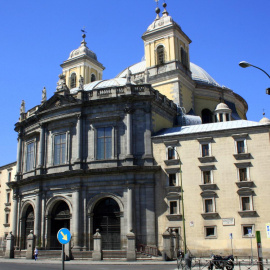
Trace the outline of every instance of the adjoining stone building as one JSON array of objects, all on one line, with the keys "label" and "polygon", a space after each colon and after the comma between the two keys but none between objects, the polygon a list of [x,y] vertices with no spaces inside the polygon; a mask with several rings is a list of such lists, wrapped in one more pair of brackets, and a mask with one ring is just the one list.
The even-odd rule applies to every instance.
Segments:
[{"label": "adjoining stone building", "polygon": [[[220,86],[206,71],[189,61],[189,51],[190,39],[168,13],[164,2],[162,15],[156,9],[157,17],[142,36],[145,49],[145,60],[129,67],[110,80],[102,80],[104,67],[98,60],[97,55],[87,47],[84,35],[80,46],[71,52],[68,59],[61,64],[62,70],[54,95],[47,100],[46,89],[42,89],[42,103],[27,111],[23,100],[20,113],[20,121],[14,126],[18,135],[18,151],[17,162],[0,168],[1,189],[4,193],[13,191],[13,201],[5,208],[5,212],[10,213],[8,225],[0,230],[2,238],[10,230],[15,236],[16,249],[25,249],[27,236],[32,229],[36,238],[36,245],[44,249],[58,249],[60,245],[55,237],[59,229],[65,227],[71,230],[73,250],[93,250],[93,234],[99,229],[103,239],[102,248],[106,250],[127,250],[127,235],[132,230],[135,235],[137,246],[147,246],[162,251],[164,243],[162,235],[173,230],[178,233],[180,247],[183,239],[183,219],[181,206],[179,164],[183,166],[183,189],[185,201],[187,247],[194,254],[206,255],[211,251],[230,250],[228,233],[233,233],[235,251],[247,255],[246,233],[249,229],[262,231],[269,217],[267,210],[268,193],[267,180],[269,169],[266,165],[269,161],[269,123],[266,118],[260,123],[246,121],[247,104],[245,100],[230,89]],[[5,186],[7,172],[12,169],[11,181]],[[269,245],[265,244],[265,255],[270,253]],[[237,153],[238,143],[243,152]],[[262,240],[266,240],[266,234],[262,233]],[[1,195],[1,206],[5,203]]]}]

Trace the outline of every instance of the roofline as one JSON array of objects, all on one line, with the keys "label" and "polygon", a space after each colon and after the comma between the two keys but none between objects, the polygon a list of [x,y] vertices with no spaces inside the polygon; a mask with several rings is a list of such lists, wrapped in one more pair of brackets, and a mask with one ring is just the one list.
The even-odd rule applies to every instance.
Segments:
[{"label": "roofline", "polygon": [[[270,126],[270,122],[269,124],[259,124],[259,122],[258,121],[258,125],[254,126],[238,127],[231,128],[227,128],[216,130],[212,130],[193,132],[195,133],[174,134],[151,136],[152,140],[173,138],[177,137],[181,137],[194,136],[201,135],[209,133],[214,134],[218,133],[222,133],[232,131],[238,131],[239,134],[239,130],[248,129],[262,129],[267,128],[267,130]],[[250,121],[248,120],[237,120],[240,121]],[[188,126],[183,126],[186,127]],[[235,121],[237,121],[236,119]]]},{"label": "roofline", "polygon": [[17,161],[1,166],[0,169],[1,170],[3,170],[7,168],[15,166],[17,163]]}]

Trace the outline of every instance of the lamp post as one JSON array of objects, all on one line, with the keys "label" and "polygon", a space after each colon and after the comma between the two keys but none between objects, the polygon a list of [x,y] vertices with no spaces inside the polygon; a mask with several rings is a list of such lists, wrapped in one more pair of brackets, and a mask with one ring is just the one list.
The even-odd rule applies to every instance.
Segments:
[{"label": "lamp post", "polygon": [[179,160],[179,166],[180,172],[179,170],[180,178],[181,192],[181,196],[182,212],[183,229],[183,240],[184,250],[184,254],[186,254],[187,250],[186,244],[186,240],[185,223],[185,218],[184,205],[183,188],[182,180],[182,176],[181,161],[180,156],[178,152],[175,148],[176,147],[169,146],[168,149],[170,149],[176,152]]},{"label": "lamp post", "polygon": [[[270,80],[270,75],[264,70],[247,62],[245,61],[241,61],[239,64],[239,66],[243,68],[250,67],[250,66],[258,69],[265,73],[268,77]],[[270,88],[267,88],[266,90],[266,94],[270,95]]]}]

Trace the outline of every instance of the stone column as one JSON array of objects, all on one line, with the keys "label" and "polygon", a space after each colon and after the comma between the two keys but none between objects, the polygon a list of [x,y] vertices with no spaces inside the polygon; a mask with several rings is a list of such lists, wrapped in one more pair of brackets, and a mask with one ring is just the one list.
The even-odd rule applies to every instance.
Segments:
[{"label": "stone column", "polygon": [[79,188],[75,190],[74,191],[72,195],[73,203],[73,210],[72,214],[73,224],[73,237],[74,249],[78,249],[80,248],[79,243],[80,224],[80,190]]},{"label": "stone column", "polygon": [[152,150],[151,133],[151,119],[150,108],[146,108],[145,111],[145,126],[144,139],[144,143],[145,153],[143,157],[146,161],[148,164],[150,161],[151,160],[147,161],[147,159],[152,159]]},{"label": "stone column", "polygon": [[86,250],[87,246],[87,234],[88,236],[87,231],[87,200],[86,195],[87,197],[87,191],[85,186],[83,194],[84,195],[83,198],[83,249]]},{"label": "stone column", "polygon": [[35,215],[34,230],[34,234],[36,237],[36,246],[38,246],[39,245],[41,240],[40,237],[40,193],[39,191],[36,195],[36,200],[35,211]]},{"label": "stone column", "polygon": [[45,129],[44,125],[41,125],[40,137],[39,146],[38,167],[40,170],[40,174],[42,173],[41,169],[43,168],[44,164],[44,148],[45,132],[44,128]]},{"label": "stone column", "polygon": [[82,133],[82,117],[80,113],[77,117],[78,117],[77,124],[77,162],[81,162],[82,156],[82,135],[81,137]]},{"label": "stone column", "polygon": [[126,154],[127,158],[132,158],[132,127],[132,114],[134,110],[131,108],[127,108],[124,110],[127,115],[126,118],[127,116],[127,135],[126,139],[127,143],[127,152]]},{"label": "stone column", "polygon": [[6,241],[6,245],[5,258],[14,258],[14,235],[13,237],[12,232],[9,233],[11,234],[7,236]]},{"label": "stone column", "polygon": [[[16,239],[17,235],[18,237],[17,230],[17,226],[18,218],[17,220],[18,214],[18,198],[17,194],[14,194],[13,199],[13,208],[12,212],[13,210],[12,226],[12,231]],[[19,244],[18,242],[17,245]]]},{"label": "stone column", "polygon": [[45,247],[45,201],[46,197],[45,193],[42,193],[41,206],[41,233],[40,231],[41,239],[41,246],[44,247]]},{"label": "stone column", "polygon": [[20,178],[21,172],[22,174],[21,170],[21,166],[22,160],[21,161],[22,155],[22,136],[20,132],[18,136],[17,154],[17,161],[16,176],[16,180],[19,180]]},{"label": "stone column", "polygon": [[94,261],[99,261],[103,259],[102,248],[102,238],[100,232],[99,234],[99,229],[97,229],[96,232],[93,237],[94,241],[94,249],[92,255],[93,262]]},{"label": "stone column", "polygon": [[51,232],[51,216],[46,215],[45,218],[45,249],[49,249],[51,244],[50,238]]},{"label": "stone column", "polygon": [[34,234],[36,237],[37,244],[36,242],[36,244],[37,246],[40,239],[40,193],[39,191],[36,195],[36,200],[35,215],[34,230]]},{"label": "stone column", "polygon": [[147,245],[154,246],[156,246],[156,232],[155,213],[155,204],[154,185],[150,185],[152,186],[147,186],[145,187],[146,191],[145,190],[146,198],[146,223]]},{"label": "stone column", "polygon": [[133,230],[133,191],[131,187],[128,187],[127,192],[127,217],[128,225],[127,227],[128,233]]},{"label": "stone column", "polygon": [[127,235],[127,261],[132,261],[136,260],[136,254],[135,239],[135,235],[131,230]]}]

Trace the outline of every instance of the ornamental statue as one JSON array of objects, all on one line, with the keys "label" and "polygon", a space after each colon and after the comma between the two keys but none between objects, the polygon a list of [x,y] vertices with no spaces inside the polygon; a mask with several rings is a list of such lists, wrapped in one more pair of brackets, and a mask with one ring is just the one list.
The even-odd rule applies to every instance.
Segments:
[{"label": "ornamental statue", "polygon": [[47,99],[46,90],[45,86],[42,91],[42,97],[41,104],[43,104]]},{"label": "ornamental statue", "polygon": [[20,110],[20,114],[24,114],[25,112],[25,102],[26,101],[22,100]]},{"label": "ornamental statue", "polygon": [[80,74],[79,85],[79,90],[84,90],[84,86],[83,88],[84,83],[84,79]]},{"label": "ornamental statue", "polygon": [[57,83],[57,89],[56,87],[57,92],[64,91],[65,93],[65,91],[69,92],[69,89],[66,84],[66,78],[64,74],[60,74],[59,77],[59,79]]}]

